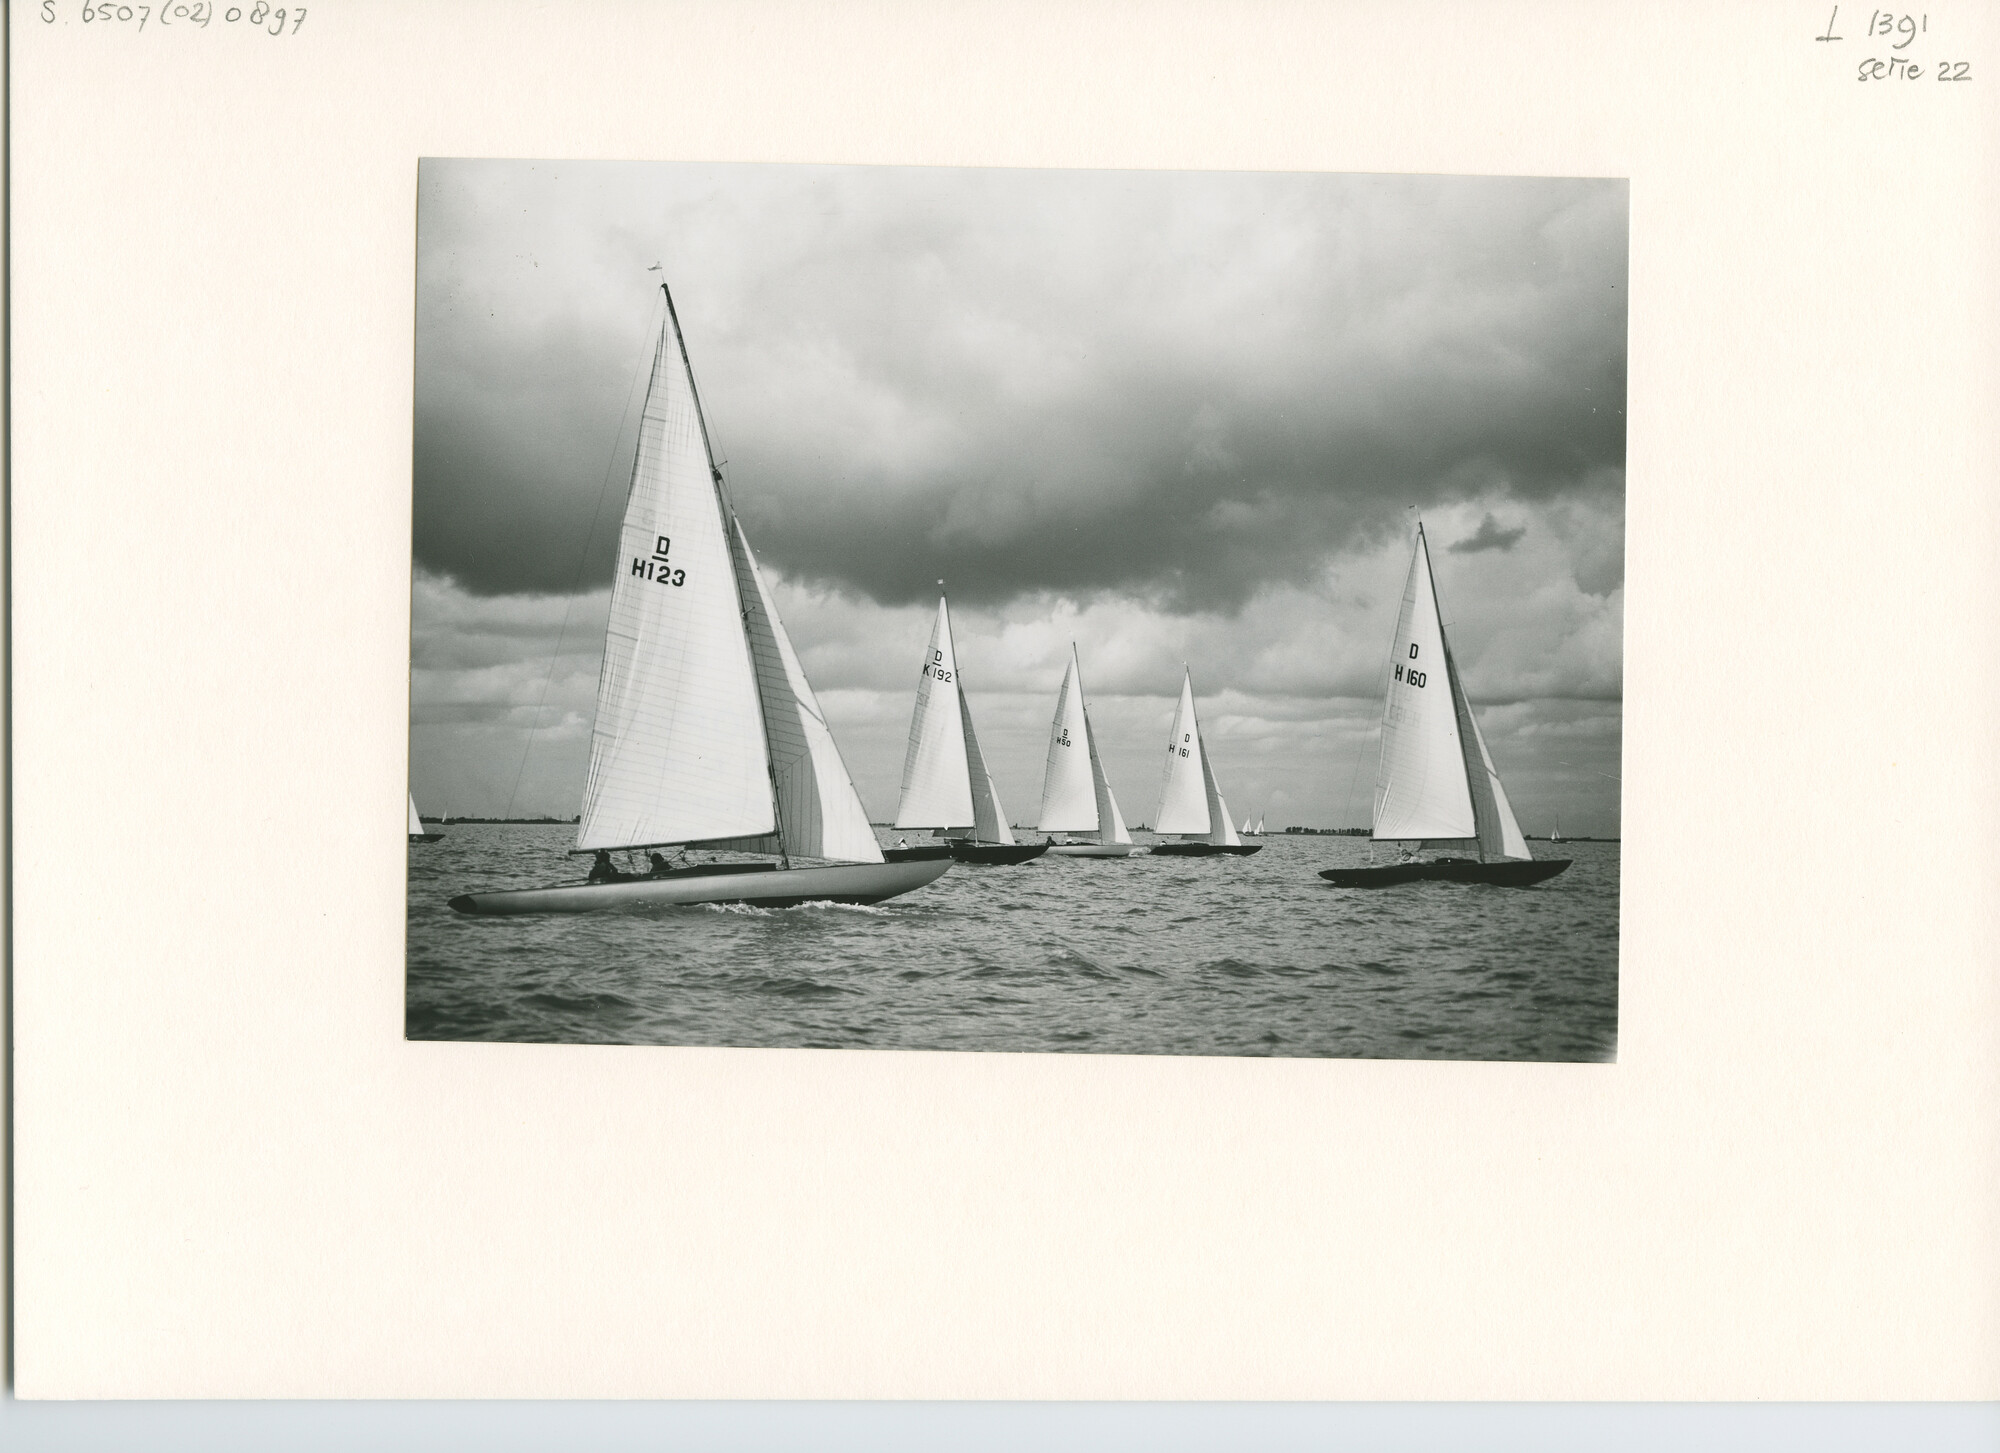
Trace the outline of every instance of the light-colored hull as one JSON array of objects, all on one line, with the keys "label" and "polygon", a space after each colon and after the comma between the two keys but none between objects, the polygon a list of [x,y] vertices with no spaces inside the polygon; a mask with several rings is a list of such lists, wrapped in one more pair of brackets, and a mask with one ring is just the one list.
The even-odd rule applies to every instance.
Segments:
[{"label": "light-colored hull", "polygon": [[1143,855],[1150,851],[1147,846],[1133,843],[1074,843],[1070,844],[1051,844],[1047,850],[1050,855],[1096,858],[1114,858]]},{"label": "light-colored hull", "polygon": [[871,903],[912,891],[935,880],[952,866],[950,857],[878,864],[846,864],[680,877],[644,878],[612,883],[565,885],[545,888],[466,894],[449,900],[449,907],[470,914],[576,913],[614,909],[713,903],[741,903],[755,906],[786,907],[810,902]]}]

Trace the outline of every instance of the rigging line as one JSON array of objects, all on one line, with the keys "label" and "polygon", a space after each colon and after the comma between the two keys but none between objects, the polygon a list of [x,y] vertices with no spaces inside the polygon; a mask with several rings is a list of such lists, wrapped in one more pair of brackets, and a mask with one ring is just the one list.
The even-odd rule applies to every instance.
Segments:
[{"label": "rigging line", "polygon": [[[561,657],[581,580],[590,560],[590,549],[619,456],[623,432],[640,379],[648,370],[648,358],[642,353],[640,363],[628,388],[617,430],[614,435],[603,481],[579,552],[578,563],[567,598],[556,647],[551,657],[508,801],[506,817],[512,817],[515,799],[541,720],[554,672]],[[652,331],[650,314],[645,332]]]}]

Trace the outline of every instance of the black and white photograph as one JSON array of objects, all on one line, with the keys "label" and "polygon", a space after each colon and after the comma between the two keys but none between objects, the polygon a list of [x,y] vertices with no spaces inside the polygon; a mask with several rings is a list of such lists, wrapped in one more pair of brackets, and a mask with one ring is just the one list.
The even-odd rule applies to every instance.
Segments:
[{"label": "black and white photograph", "polygon": [[405,1036],[416,1041],[1608,1062],[1617,1056],[1629,197],[1621,178],[1007,169],[427,159],[418,169]]}]

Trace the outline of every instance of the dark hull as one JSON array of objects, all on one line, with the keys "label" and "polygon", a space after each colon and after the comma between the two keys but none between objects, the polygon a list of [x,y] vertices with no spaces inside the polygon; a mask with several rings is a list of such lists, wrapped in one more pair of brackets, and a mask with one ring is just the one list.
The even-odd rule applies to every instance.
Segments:
[{"label": "dark hull", "polygon": [[928,844],[915,847],[888,848],[883,850],[885,861],[895,863],[925,861],[950,858],[954,856],[950,847],[942,844]]},{"label": "dark hull", "polygon": [[1573,860],[1480,862],[1467,859],[1448,858],[1361,868],[1333,868],[1320,871],[1319,876],[1336,886],[1355,888],[1378,888],[1423,881],[1445,881],[1515,887],[1526,887],[1549,879],[1563,872]]},{"label": "dark hull", "polygon": [[938,851],[924,860],[782,868],[768,862],[722,863],[593,883],[555,885],[538,889],[493,891],[461,895],[448,900],[448,907],[466,914],[574,913],[624,908],[649,908],[687,904],[741,904],[777,908],[822,902],[870,904],[914,890],[936,880],[952,867],[948,853]]},{"label": "dark hull", "polygon": [[412,834],[408,840],[412,843],[434,843],[443,839],[444,833],[427,833],[425,834]]},{"label": "dark hull", "polygon": [[1042,855],[1048,850],[1049,843],[1031,844],[998,844],[953,841],[947,847],[955,862],[979,865],[1013,865],[1029,861]]},{"label": "dark hull", "polygon": [[1197,857],[1217,855],[1247,856],[1262,850],[1262,844],[1221,845],[1198,841],[1153,844],[1151,851],[1153,856],[1180,856]]}]

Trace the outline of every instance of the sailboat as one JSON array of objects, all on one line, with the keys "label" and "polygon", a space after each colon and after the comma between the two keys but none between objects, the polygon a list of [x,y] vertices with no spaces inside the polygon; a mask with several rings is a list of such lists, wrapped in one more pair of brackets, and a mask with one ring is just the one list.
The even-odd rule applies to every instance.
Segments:
[{"label": "sailboat", "polygon": [[1161,798],[1153,829],[1160,834],[1180,834],[1180,841],[1154,844],[1154,855],[1186,856],[1231,855],[1246,856],[1262,850],[1260,844],[1244,844],[1231,821],[1200,732],[1190,675],[1184,667],[1184,684],[1169,737]]},{"label": "sailboat", "polygon": [[[1420,522],[1394,639],[1392,680],[1387,685],[1371,840],[1402,843],[1411,856],[1391,865],[1321,870],[1320,877],[1342,887],[1381,887],[1422,879],[1525,887],[1562,873],[1571,860],[1533,860],[1467,699],[1443,628],[1425,535]],[[1452,850],[1452,855],[1423,860],[1413,856],[1421,848]]]},{"label": "sailboat", "polygon": [[444,835],[440,832],[427,832],[415,804],[413,792],[409,796],[409,814],[408,819],[409,841],[428,843],[440,841]]},{"label": "sailboat", "polygon": [[1044,781],[1039,826],[1044,833],[1076,833],[1092,835],[1082,840],[1049,841],[1050,854],[1077,857],[1108,858],[1144,855],[1149,849],[1133,842],[1105,777],[1083,700],[1080,667],[1075,646],[1060,690],[1052,723]]},{"label": "sailboat", "polygon": [[1250,815],[1246,815],[1240,831],[1243,836],[1259,836],[1263,834],[1264,828],[1264,817],[1258,816],[1253,827]]},{"label": "sailboat", "polygon": [[[662,281],[665,309],[640,426],[620,542],[576,852],[600,854],[591,881],[460,895],[448,905],[467,914],[520,914],[695,903],[739,903],[775,907],[818,901],[873,903],[926,885],[952,866],[942,845],[896,862],[886,861],[731,504],[714,457],[673,299]],[[720,861],[657,869],[645,875],[616,872],[609,852],[677,846],[777,856],[780,861]],[[797,865],[794,858],[833,860]]]},{"label": "sailboat", "polygon": [[[896,829],[931,829],[941,835],[955,861],[991,865],[1015,865],[1043,854],[1048,844],[1019,844],[1009,826],[981,752],[959,674],[946,599],[942,594],[917,688],[895,824]],[[897,848],[886,852],[891,861],[901,860],[916,850]]]}]

